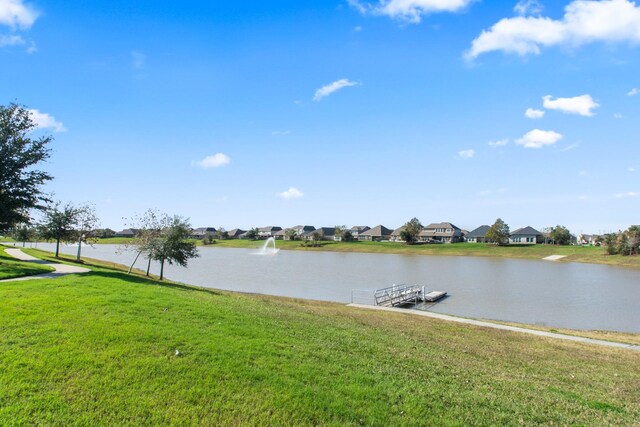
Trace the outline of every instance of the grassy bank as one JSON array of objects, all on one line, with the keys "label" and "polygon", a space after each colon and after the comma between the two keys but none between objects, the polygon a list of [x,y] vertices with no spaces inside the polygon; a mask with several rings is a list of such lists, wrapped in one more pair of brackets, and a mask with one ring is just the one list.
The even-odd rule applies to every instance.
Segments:
[{"label": "grassy bank", "polygon": [[0,244],[0,280],[41,274],[50,272],[54,270],[52,267],[31,263],[18,261],[18,260],[10,256],[4,251],[4,247]]},{"label": "grassy bank", "polygon": [[633,425],[640,421],[640,356],[635,352],[597,347],[451,323],[409,315],[355,310],[338,304],[200,290],[175,284],[161,284],[104,267],[93,267],[93,272],[84,276],[67,276],[59,279],[0,284],[0,424],[95,425],[183,424],[360,425],[436,424],[445,425],[546,424]]}]

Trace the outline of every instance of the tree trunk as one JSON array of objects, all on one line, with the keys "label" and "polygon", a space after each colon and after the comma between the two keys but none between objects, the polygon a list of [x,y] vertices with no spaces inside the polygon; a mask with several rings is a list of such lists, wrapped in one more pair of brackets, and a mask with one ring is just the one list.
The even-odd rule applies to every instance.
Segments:
[{"label": "tree trunk", "polygon": [[23,243],[23,247],[24,249],[26,243],[24,240]]},{"label": "tree trunk", "polygon": [[141,251],[139,251],[130,267],[127,273],[127,274],[131,274],[132,269],[141,253],[143,252]]},{"label": "tree trunk", "polygon": [[161,262],[160,277],[160,281],[164,280],[163,279],[163,275],[164,261],[165,261],[163,257],[161,260]]},{"label": "tree trunk", "polygon": [[82,239],[79,239],[78,244],[78,248],[76,261],[79,262],[81,261],[81,251]]},{"label": "tree trunk", "polygon": [[59,249],[60,241],[58,238],[56,241],[56,246],[55,257],[58,258],[59,256]]},{"label": "tree trunk", "polygon": [[146,272],[146,276],[149,277],[150,273],[151,258],[148,259],[148,264]]}]

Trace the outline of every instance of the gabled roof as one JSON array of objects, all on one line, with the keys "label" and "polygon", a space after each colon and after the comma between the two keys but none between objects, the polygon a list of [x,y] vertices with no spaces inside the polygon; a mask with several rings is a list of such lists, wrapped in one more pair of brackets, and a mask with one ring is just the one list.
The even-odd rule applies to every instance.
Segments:
[{"label": "gabled roof", "polygon": [[194,233],[206,233],[204,232],[215,233],[216,231],[216,229],[212,227],[202,227],[191,230]]},{"label": "gabled roof", "polygon": [[273,226],[264,226],[266,227],[261,227],[257,230],[260,232],[276,232],[282,230],[282,228],[281,227]]},{"label": "gabled roof", "polygon": [[528,226],[516,230],[510,234],[510,236],[527,235],[541,235],[543,234],[539,231],[529,226]]},{"label": "gabled roof", "polygon": [[354,232],[362,233],[363,232],[370,230],[370,227],[368,226],[352,226],[349,231]]},{"label": "gabled roof", "polygon": [[491,227],[488,225],[482,225],[470,232],[466,235],[466,238],[473,238],[486,237],[486,235],[488,231]]},{"label": "gabled roof", "polygon": [[448,228],[456,230],[460,230],[460,228],[451,223],[447,222],[442,222],[440,223],[432,223],[425,227],[425,229],[430,229],[443,228],[447,229]]},{"label": "gabled roof", "polygon": [[237,237],[246,232],[245,230],[239,229],[235,228],[237,229],[235,229],[228,231],[228,235],[231,237]]},{"label": "gabled roof", "polygon": [[315,233],[318,233],[322,236],[334,236],[335,234],[335,227],[320,227],[320,228],[308,231],[303,234],[303,236],[311,236]]},{"label": "gabled roof", "polygon": [[400,236],[401,232],[407,227],[403,225],[403,226],[400,227],[394,230],[391,234],[391,236]]},{"label": "gabled roof", "polygon": [[360,235],[376,237],[387,236],[391,235],[392,232],[393,231],[381,225],[377,226],[358,235]]}]

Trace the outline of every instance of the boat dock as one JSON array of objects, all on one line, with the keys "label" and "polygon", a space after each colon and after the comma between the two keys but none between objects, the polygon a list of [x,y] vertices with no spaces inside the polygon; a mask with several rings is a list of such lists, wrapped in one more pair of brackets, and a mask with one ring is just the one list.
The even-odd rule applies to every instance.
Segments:
[{"label": "boat dock", "polygon": [[377,290],[374,294],[375,305],[380,306],[393,307],[406,304],[417,304],[420,302],[434,302],[442,298],[448,294],[444,291],[436,291],[426,292],[425,286],[421,285],[395,285],[395,284],[390,287]]}]

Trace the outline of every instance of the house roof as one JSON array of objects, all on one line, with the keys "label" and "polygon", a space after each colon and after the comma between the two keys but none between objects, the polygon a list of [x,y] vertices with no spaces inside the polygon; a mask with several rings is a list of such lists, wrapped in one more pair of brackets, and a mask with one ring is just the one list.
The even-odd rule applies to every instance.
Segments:
[{"label": "house roof", "polygon": [[239,229],[235,228],[237,229],[235,229],[228,231],[228,235],[231,237],[236,237],[246,232],[245,230]]},{"label": "house roof", "polygon": [[362,233],[359,234],[362,235],[376,237],[387,236],[391,235],[392,231],[382,225],[379,225]]},{"label": "house roof", "polygon": [[282,228],[277,226],[264,226],[266,227],[261,227],[257,230],[260,232],[276,232],[282,230]]},{"label": "house roof", "polygon": [[486,235],[488,231],[491,227],[488,225],[481,225],[467,234],[466,235],[467,238],[471,238],[486,237]]},{"label": "house roof", "polygon": [[121,235],[133,235],[137,234],[139,230],[137,229],[124,229],[124,230],[117,232],[114,234]]},{"label": "house roof", "polygon": [[439,223],[432,223],[425,227],[425,229],[430,229],[443,228],[447,229],[448,228],[456,230],[460,230],[460,228],[449,222],[443,222]]},{"label": "house roof", "polygon": [[308,232],[303,233],[303,236],[311,236],[315,233],[319,233],[323,236],[331,236],[335,235],[335,227],[320,227],[320,228],[312,230],[306,231]]},{"label": "house roof", "polygon": [[201,227],[192,230],[193,233],[204,233],[208,232],[211,233],[215,233],[216,231],[216,229],[212,227]]},{"label": "house roof", "polygon": [[526,235],[541,235],[543,234],[539,231],[529,226],[528,226],[516,230],[510,234],[511,236]]},{"label": "house roof", "polygon": [[402,226],[394,230],[391,234],[391,236],[399,236],[401,233],[406,227],[407,226]]},{"label": "house roof", "polygon": [[350,228],[351,233],[352,232],[356,232],[361,233],[370,230],[370,227],[368,226],[354,226]]}]

